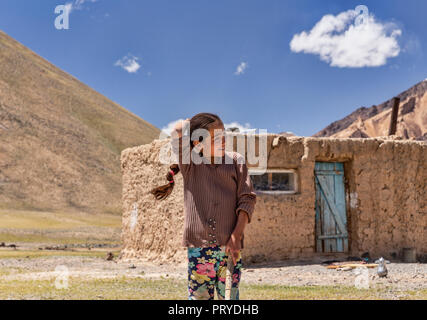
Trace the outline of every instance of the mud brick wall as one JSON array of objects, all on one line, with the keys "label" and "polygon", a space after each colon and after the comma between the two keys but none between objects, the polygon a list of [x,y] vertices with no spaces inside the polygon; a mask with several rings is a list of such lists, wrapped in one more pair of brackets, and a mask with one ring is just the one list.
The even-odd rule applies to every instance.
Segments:
[{"label": "mud brick wall", "polygon": [[[410,247],[416,248],[418,255],[425,255],[427,251],[427,145],[423,142],[395,140],[384,138],[360,139],[340,139],[293,137],[281,137],[277,146],[271,147],[275,135],[268,135],[268,154],[269,152],[268,168],[296,169],[298,177],[298,193],[293,195],[258,195],[252,223],[246,227],[243,257],[248,261],[255,262],[307,258],[317,255],[315,247],[315,191],[314,168],[316,161],[335,162],[344,162],[348,228],[349,236],[349,255],[359,255],[368,251],[372,257],[383,256],[389,259],[400,256],[403,248]],[[149,192],[152,187],[164,183],[168,166],[159,163],[159,151],[168,141],[156,139],[153,143],[124,150],[121,156],[123,179],[123,223],[122,238],[123,242],[122,259],[161,262],[185,262],[186,251],[181,245],[184,218],[182,176],[177,174],[174,192],[165,201],[156,201]]]}]

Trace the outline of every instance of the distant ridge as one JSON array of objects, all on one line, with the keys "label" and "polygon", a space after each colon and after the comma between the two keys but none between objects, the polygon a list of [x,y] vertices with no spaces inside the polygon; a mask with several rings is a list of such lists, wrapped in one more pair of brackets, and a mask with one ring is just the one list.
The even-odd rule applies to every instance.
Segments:
[{"label": "distant ridge", "polygon": [[121,179],[120,156],[121,151],[126,148],[148,143],[159,137],[160,130],[107,98],[56,67],[1,31],[0,33],[0,208],[48,210],[75,210],[93,212],[121,213]]},{"label": "distant ridge", "polygon": [[[364,138],[382,136],[386,136],[388,131],[392,106],[392,99],[391,99],[379,105],[369,108],[363,107],[358,109],[343,119],[334,122],[319,132],[314,135],[314,137],[358,138]],[[397,134],[405,139],[410,139],[423,141],[427,141],[427,79],[398,95],[401,100],[397,129]]]}]

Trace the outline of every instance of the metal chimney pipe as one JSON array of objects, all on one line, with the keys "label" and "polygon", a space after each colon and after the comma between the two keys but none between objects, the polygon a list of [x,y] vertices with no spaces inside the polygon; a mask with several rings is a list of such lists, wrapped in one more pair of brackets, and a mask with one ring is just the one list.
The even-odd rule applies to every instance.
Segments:
[{"label": "metal chimney pipe", "polygon": [[397,131],[397,124],[399,109],[400,102],[400,98],[399,97],[395,97],[394,99],[393,97],[393,106],[390,123],[388,136],[395,135]]}]

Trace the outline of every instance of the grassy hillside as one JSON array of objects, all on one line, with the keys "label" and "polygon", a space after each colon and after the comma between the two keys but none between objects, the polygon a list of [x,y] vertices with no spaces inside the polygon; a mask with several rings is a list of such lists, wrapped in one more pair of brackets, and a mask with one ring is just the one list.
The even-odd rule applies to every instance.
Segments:
[{"label": "grassy hillside", "polygon": [[107,213],[119,213],[121,209],[121,186],[120,151],[126,148],[148,143],[159,136],[160,130],[95,91],[53,65],[7,35],[0,30],[0,208],[7,209],[53,211],[76,211]]}]

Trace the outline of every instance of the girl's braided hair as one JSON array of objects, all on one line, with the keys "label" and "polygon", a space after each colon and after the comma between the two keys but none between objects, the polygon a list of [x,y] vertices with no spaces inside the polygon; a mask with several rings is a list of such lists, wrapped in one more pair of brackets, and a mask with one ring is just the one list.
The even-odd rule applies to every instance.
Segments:
[{"label": "girl's braided hair", "polygon": [[[189,134],[191,138],[193,132],[198,129],[204,129],[209,130],[213,124],[223,124],[222,120],[220,119],[218,115],[210,113],[200,113],[193,116],[190,120],[190,130]],[[175,182],[174,181],[173,176],[180,172],[178,164],[172,164],[169,169],[166,175],[166,179],[170,182],[166,184],[150,190],[157,200],[162,200],[167,198],[171,193],[174,187]],[[194,146],[193,141],[190,138],[190,144],[191,150]],[[203,142],[203,138],[201,135],[198,140],[199,142]]]}]

